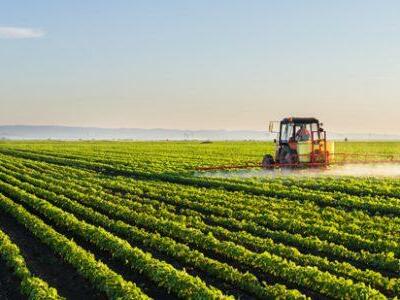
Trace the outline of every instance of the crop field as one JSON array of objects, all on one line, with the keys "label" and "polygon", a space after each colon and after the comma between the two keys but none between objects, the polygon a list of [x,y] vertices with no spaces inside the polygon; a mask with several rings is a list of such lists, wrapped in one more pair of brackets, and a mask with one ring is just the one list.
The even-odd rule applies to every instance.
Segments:
[{"label": "crop field", "polygon": [[[392,299],[400,296],[400,177],[312,176],[216,176],[196,171],[197,167],[240,164],[261,161],[264,154],[273,152],[274,144],[262,142],[112,142],[2,141],[0,145],[0,299],[298,299]],[[352,153],[400,153],[400,143],[390,142],[337,143],[337,151]]]}]

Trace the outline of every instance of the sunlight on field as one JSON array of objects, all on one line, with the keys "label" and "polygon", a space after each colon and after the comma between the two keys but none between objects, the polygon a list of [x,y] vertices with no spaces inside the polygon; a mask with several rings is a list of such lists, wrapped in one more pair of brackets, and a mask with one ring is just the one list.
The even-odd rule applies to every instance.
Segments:
[{"label": "sunlight on field", "polygon": [[[0,255],[10,268],[23,270],[20,275],[49,299],[58,299],[56,291],[28,272],[33,263],[42,273],[51,272],[52,279],[63,280],[63,289],[56,288],[73,300],[74,285],[82,286],[79,293],[87,299],[120,298],[139,299],[232,299],[358,299],[362,298],[379,299],[393,298],[400,295],[400,190],[399,165],[360,165],[329,168],[325,171],[285,170],[270,172],[259,170],[243,170],[232,172],[197,172],[197,167],[259,162],[265,153],[275,151],[272,143],[250,142],[222,142],[203,144],[199,142],[24,142],[0,142]],[[339,143],[337,148],[358,153],[398,153],[400,143]],[[396,175],[384,178],[380,175]],[[0,271],[4,263],[0,259]]]}]

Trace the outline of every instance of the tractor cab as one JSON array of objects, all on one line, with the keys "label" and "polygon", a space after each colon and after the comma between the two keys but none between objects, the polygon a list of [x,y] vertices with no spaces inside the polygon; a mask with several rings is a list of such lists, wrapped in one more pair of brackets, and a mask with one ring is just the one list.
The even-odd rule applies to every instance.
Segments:
[{"label": "tractor cab", "polygon": [[279,122],[270,122],[269,131],[278,135],[275,140],[276,146],[275,156],[266,154],[262,162],[262,166],[266,168],[285,166],[289,167],[308,166],[315,166],[328,165],[330,152],[333,154],[333,143],[326,142],[326,133],[323,129],[321,124],[317,118],[293,118],[285,118]]}]

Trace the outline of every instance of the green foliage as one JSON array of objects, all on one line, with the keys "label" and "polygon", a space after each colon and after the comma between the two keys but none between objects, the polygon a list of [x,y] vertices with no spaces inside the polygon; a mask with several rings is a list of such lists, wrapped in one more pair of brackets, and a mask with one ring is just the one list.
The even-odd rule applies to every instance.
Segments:
[{"label": "green foliage", "polygon": [[32,275],[27,266],[23,257],[20,252],[18,246],[13,243],[8,236],[4,232],[0,230],[0,259],[4,260],[8,266],[12,269],[15,275],[20,279],[21,283],[21,292],[30,299],[34,300],[55,299],[65,299],[58,295],[57,290],[49,286],[46,282],[39,278]]},{"label": "green foliage", "polygon": [[[303,178],[288,177],[260,178],[216,178],[196,175],[193,171],[196,166],[242,164],[259,160],[266,151],[273,151],[272,144],[246,142],[201,144],[196,142],[169,142],[139,143],[119,142],[6,142],[0,144],[0,208],[8,213],[72,265],[99,290],[104,292],[111,298],[137,299],[147,297],[137,286],[125,280],[72,241],[69,237],[77,237],[104,251],[154,284],[153,288],[163,290],[183,299],[228,299],[231,289],[259,299],[303,299],[309,297],[321,297],[341,299],[378,299],[393,298],[400,295],[400,180],[394,179],[339,177]],[[394,143],[343,143],[336,146],[356,153],[367,147],[370,152],[395,153],[399,146]],[[44,290],[47,284],[34,277],[22,285],[29,293],[31,285]],[[211,280],[218,283],[218,289],[207,283]],[[43,222],[51,222],[52,227]]]}]

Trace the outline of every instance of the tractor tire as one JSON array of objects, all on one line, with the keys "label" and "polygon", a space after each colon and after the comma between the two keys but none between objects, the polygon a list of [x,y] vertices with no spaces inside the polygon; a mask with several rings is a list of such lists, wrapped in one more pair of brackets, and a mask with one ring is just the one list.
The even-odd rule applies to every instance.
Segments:
[{"label": "tractor tire", "polygon": [[262,162],[262,167],[268,169],[272,168],[275,162],[273,157],[271,156],[273,155],[267,154],[266,154],[263,159]]},{"label": "tractor tire", "polygon": [[279,150],[278,157],[278,162],[281,164],[288,164],[289,162],[287,160],[288,155],[290,152],[290,150],[288,146],[283,145]]},{"label": "tractor tire", "polygon": [[[279,157],[279,163],[285,165],[285,164],[292,165],[296,164],[299,162],[298,159],[297,151],[295,151],[291,150],[288,146],[282,146],[281,150],[280,148],[278,159]],[[293,166],[285,166],[285,168],[293,168]]]}]

